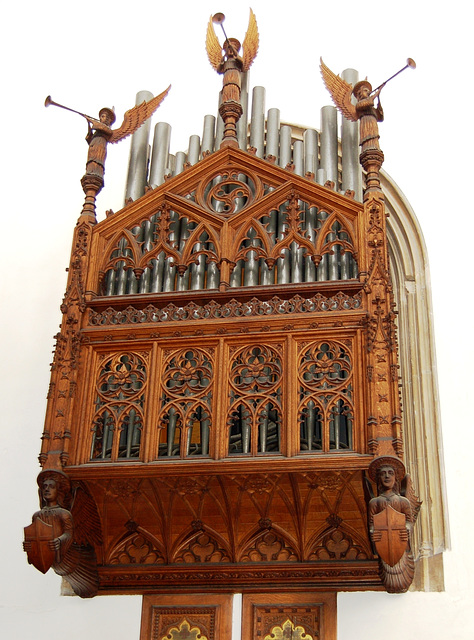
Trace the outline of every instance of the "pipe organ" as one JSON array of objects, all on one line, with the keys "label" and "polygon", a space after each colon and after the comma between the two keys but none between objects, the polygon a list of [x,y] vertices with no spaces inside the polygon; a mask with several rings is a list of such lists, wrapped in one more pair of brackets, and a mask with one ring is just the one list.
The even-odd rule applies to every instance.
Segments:
[{"label": "pipe organ", "polygon": [[[242,76],[242,116],[237,123],[238,147],[219,148],[225,126],[220,116],[205,116],[202,136],[190,136],[188,151],[170,154],[170,127],[165,123],[156,124],[151,151],[147,123],[132,136],[125,208],[96,223],[82,214],[75,229],[61,329],[58,334],[40,459],[43,469],[63,474],[82,501],[77,526],[94,534],[82,537],[94,552],[96,577],[86,594],[232,592],[276,594],[286,590],[319,592],[386,588],[368,525],[367,471],[376,456],[403,456],[394,305],[388,265],[384,202],[382,191],[363,191],[364,179],[358,159],[358,123],[344,120],[339,134],[336,107],[322,108],[320,128],[305,129],[280,122],[279,109],[265,110],[265,89],[255,86],[249,106],[248,76]],[[342,76],[354,85],[358,74],[347,69]],[[143,92],[137,96],[137,105],[152,96]]]}]

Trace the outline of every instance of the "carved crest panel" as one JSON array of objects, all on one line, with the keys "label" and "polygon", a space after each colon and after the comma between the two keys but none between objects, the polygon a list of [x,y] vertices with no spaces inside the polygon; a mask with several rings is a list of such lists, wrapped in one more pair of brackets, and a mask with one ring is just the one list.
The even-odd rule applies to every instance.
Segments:
[{"label": "carved crest panel", "polygon": [[244,595],[243,600],[243,640],[253,640],[257,638],[264,640],[336,640],[336,594],[312,593],[296,593],[292,594]]},{"label": "carved crest panel", "polygon": [[228,595],[206,594],[194,594],[192,595],[170,596],[145,596],[143,600],[140,640],[219,640],[232,637],[232,596]]}]

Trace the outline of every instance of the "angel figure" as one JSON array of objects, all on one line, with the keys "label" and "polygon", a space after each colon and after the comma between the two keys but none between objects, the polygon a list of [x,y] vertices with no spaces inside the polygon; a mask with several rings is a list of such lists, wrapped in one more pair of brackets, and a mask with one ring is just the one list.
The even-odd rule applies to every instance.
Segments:
[{"label": "angel figure", "polygon": [[[379,173],[385,157],[379,146],[379,139],[378,122],[382,122],[384,117],[380,99],[380,93],[385,83],[374,92],[370,83],[366,80],[359,81],[354,87],[339,76],[335,74],[326,66],[321,57],[320,62],[321,75],[334,103],[341,113],[350,121],[359,121],[360,133],[360,161],[366,173],[366,194],[371,191],[378,191],[380,187],[380,180]],[[353,94],[357,101],[353,104],[351,100]]]},{"label": "angel figure", "polygon": [[72,496],[70,481],[63,472],[55,470],[46,470],[39,474],[38,481],[41,509],[33,514],[31,526],[25,527],[25,540],[22,546],[28,555],[28,561],[44,574],[51,568],[58,574],[66,578],[76,594],[82,597],[90,597],[96,594],[98,587],[97,563],[94,546],[102,543],[100,521],[94,502],[86,492],[78,487]]},{"label": "angel figure", "polygon": [[[379,136],[377,123],[383,121],[384,117],[379,95],[383,87],[379,87],[372,95],[372,85],[366,80],[359,81],[354,87],[339,76],[335,74],[326,66],[321,57],[320,62],[321,73],[325,84],[336,106],[347,119],[354,122],[360,119],[360,144],[362,152],[369,149],[380,149],[378,141]],[[351,102],[351,94],[358,100],[355,105]],[[377,106],[374,105],[377,98]]]},{"label": "angel figure", "polygon": [[223,74],[222,102],[220,112],[224,122],[224,133],[223,144],[230,146],[238,146],[236,138],[235,125],[242,113],[242,108],[240,103],[242,74],[249,69],[257,54],[259,43],[259,34],[255,15],[250,8],[249,24],[243,43],[243,53],[240,57],[241,42],[234,38],[226,38],[223,46],[221,46],[214,30],[213,21],[222,25],[224,18],[223,14],[217,14],[209,20],[206,39],[206,48],[210,64],[219,74]]},{"label": "angel figure", "polygon": [[414,562],[411,550],[410,538],[421,504],[413,490],[410,477],[406,474],[403,462],[394,456],[382,456],[373,460],[369,467],[369,477],[377,484],[377,496],[370,499],[368,507],[369,527],[369,532],[380,559],[382,579],[387,591],[397,593],[406,591],[412,582],[414,574]]},{"label": "angel figure", "polygon": [[106,107],[101,109],[99,113],[99,121],[82,113],[88,122],[88,132],[86,137],[89,147],[86,169],[86,175],[93,175],[103,179],[107,149],[107,144],[119,142],[135,132],[146,120],[152,116],[168,93],[170,87],[147,103],[146,101],[132,108],[125,113],[123,123],[118,129],[112,130],[111,127],[116,119],[114,110]]}]

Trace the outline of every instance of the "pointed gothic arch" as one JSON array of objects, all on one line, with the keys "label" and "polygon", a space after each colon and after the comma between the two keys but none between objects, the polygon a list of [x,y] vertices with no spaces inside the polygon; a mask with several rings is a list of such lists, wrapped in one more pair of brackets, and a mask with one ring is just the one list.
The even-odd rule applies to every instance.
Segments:
[{"label": "pointed gothic arch", "polygon": [[387,231],[392,280],[398,313],[398,332],[400,368],[405,450],[407,470],[411,475],[418,490],[423,506],[416,534],[414,538],[415,556],[418,560],[418,575],[415,579],[416,588],[428,591],[443,590],[442,552],[449,547],[449,532],[446,505],[446,488],[443,476],[443,456],[432,307],[428,257],[422,231],[411,206],[398,186],[388,174],[382,171],[382,183],[388,214]]}]

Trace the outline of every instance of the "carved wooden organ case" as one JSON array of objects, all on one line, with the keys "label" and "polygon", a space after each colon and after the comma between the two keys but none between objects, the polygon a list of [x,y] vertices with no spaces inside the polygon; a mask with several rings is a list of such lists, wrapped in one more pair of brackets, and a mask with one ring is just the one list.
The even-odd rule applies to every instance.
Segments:
[{"label": "carved wooden organ case", "polygon": [[388,266],[383,195],[379,192],[368,193],[363,204],[263,159],[243,150],[226,148],[211,154],[98,224],[82,215],[75,229],[61,329],[57,339],[40,460],[42,467],[62,469],[74,487],[80,487],[98,509],[101,544],[95,545],[100,592],[115,593],[218,591],[258,591],[382,589],[376,557],[369,537],[363,476],[375,455],[402,455],[401,420],[394,308]]}]

